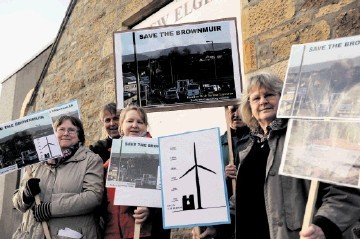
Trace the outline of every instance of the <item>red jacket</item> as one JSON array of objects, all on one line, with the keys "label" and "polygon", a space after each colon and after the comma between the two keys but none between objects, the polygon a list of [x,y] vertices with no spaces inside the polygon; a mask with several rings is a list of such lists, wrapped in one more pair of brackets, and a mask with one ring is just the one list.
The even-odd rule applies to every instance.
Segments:
[{"label": "red jacket", "polygon": [[[130,238],[134,238],[134,230],[135,220],[132,215],[136,207],[128,206],[120,206],[114,205],[115,188],[107,188],[107,215],[104,235],[104,239],[111,239]],[[141,225],[140,237],[147,237],[151,236],[152,225],[151,224],[151,220],[148,219]],[[106,175],[110,162],[109,158],[104,164],[104,168],[106,171]],[[151,136],[148,132],[146,136],[147,137],[151,138]],[[111,151],[111,148],[108,150]]]},{"label": "red jacket", "polygon": [[[128,206],[120,206],[114,205],[114,200],[115,192],[116,188],[107,188],[107,219],[105,231],[104,239],[111,239],[130,238],[134,238],[134,228],[135,220],[132,215],[136,207]],[[147,220],[141,225],[140,237],[147,237],[151,236],[151,224],[149,220]],[[107,160],[104,164],[104,168],[107,170],[109,166],[110,160]]]}]

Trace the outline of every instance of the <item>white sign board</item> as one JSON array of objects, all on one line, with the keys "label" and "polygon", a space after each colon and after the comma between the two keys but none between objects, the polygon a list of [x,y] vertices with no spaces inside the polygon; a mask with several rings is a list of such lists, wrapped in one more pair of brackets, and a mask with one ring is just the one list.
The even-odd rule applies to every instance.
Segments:
[{"label": "white sign board", "polygon": [[0,174],[4,174],[19,169],[28,165],[63,156],[57,139],[54,130],[52,121],[48,111],[43,111],[18,119],[0,125]]},{"label": "white sign board", "polygon": [[294,119],[289,121],[283,154],[279,173],[283,175],[307,179],[316,179],[320,181],[352,187],[356,187],[360,188],[360,122],[338,121],[308,120],[300,119]]},{"label": "white sign board", "polygon": [[229,208],[225,183],[224,168],[222,161],[222,155],[218,128],[204,130],[184,133],[176,135],[160,137],[159,141],[161,168],[164,228],[172,228],[187,227],[197,225],[210,225],[230,223]]},{"label": "white sign board", "polygon": [[342,118],[360,120],[360,102],[358,99],[360,92],[360,35],[356,36],[335,39],[292,46],[290,58],[283,90],[279,105],[279,109],[277,113],[277,117],[282,118],[333,118],[338,119]]},{"label": "white sign board", "polygon": [[138,137],[125,137],[122,139],[113,139],[110,164],[108,171],[106,185],[108,187],[116,187],[114,205],[142,206],[151,207],[161,207],[161,193],[160,176],[159,155],[158,140],[154,138]]}]

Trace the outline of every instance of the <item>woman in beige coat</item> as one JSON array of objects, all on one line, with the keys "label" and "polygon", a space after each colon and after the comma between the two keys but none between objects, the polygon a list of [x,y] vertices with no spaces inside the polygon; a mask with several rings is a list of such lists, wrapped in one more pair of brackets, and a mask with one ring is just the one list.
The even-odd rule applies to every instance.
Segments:
[{"label": "woman in beige coat", "polygon": [[[100,238],[99,230],[95,215],[95,209],[100,205],[103,193],[103,171],[101,158],[83,146],[85,139],[83,127],[81,121],[75,117],[67,116],[63,116],[55,123],[56,135],[63,153],[63,158],[34,165],[31,167],[33,177],[31,180],[26,172],[20,186],[13,196],[13,201],[14,207],[24,213],[22,223],[14,234],[12,238],[19,238],[44,239],[44,234],[41,222],[46,221],[52,238],[56,238],[60,229],[68,228],[82,234],[82,238]],[[39,193],[42,204],[35,205],[34,200],[34,196]]]}]

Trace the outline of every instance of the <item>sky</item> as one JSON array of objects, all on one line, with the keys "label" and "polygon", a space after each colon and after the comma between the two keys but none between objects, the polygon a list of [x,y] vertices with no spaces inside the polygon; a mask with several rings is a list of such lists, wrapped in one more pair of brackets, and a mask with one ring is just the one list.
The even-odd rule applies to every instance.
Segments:
[{"label": "sky", "polygon": [[[2,82],[22,67],[26,63],[52,43],[55,39],[69,4],[71,0],[0,0],[0,82]],[[1,83],[0,90],[1,92]]]}]

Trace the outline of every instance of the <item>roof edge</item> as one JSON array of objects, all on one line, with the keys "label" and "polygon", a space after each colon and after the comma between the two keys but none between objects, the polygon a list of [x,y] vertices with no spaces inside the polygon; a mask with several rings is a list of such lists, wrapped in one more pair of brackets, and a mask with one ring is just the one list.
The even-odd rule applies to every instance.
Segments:
[{"label": "roof edge", "polygon": [[51,51],[38,80],[35,87],[30,99],[26,107],[25,112],[25,116],[28,112],[28,111],[33,104],[43,80],[46,74],[51,61],[55,53],[60,40],[68,22],[70,16],[77,2],[77,0],[71,0],[71,1],[69,5],[64,18],[61,24],[60,28],[56,37],[52,45]]}]

